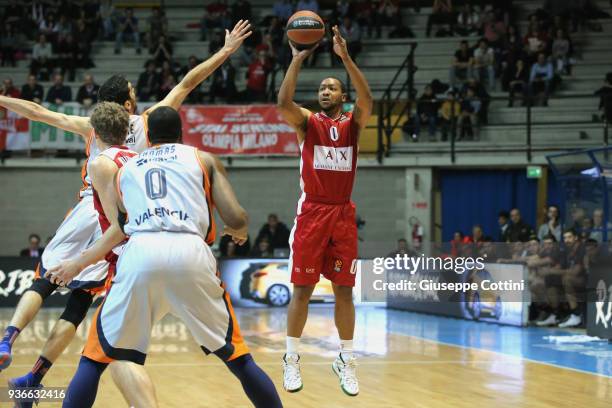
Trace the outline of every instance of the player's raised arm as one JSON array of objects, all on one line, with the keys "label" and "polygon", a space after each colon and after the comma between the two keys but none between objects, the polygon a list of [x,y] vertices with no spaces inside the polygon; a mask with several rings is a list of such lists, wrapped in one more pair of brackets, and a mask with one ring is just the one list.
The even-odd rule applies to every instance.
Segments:
[{"label": "player's raised arm", "polygon": [[178,110],[189,94],[202,82],[208,77],[230,57],[241,46],[245,39],[252,34],[251,26],[248,20],[240,20],[235,26],[232,31],[226,30],[225,43],[221,49],[205,61],[201,63],[188,72],[178,85],[176,85],[166,97],[157,104],[151,107],[148,111],[149,112],[160,106],[168,106]]},{"label": "player's raised arm", "polygon": [[79,135],[86,141],[89,136],[92,128],[87,117],[68,115],[51,111],[42,106],[30,101],[0,95],[0,106],[1,106],[33,121],[42,122],[47,124]]},{"label": "player's raised arm", "polygon": [[294,97],[297,84],[298,75],[303,63],[314,50],[316,46],[307,50],[299,51],[290,43],[293,56],[292,60],[286,72],[279,90],[277,102],[277,108],[287,123],[289,123],[296,131],[298,135],[298,140],[301,144],[305,136],[306,124],[311,113],[306,109],[301,107],[294,102]]},{"label": "player's raised arm", "polygon": [[348,52],[346,41],[341,35],[337,26],[333,26],[333,47],[334,51],[341,59],[349,75],[351,82],[355,89],[357,94],[353,115],[358,125],[363,129],[366,125],[372,111],[373,105],[373,97],[367,80],[361,71],[350,56]]},{"label": "player's raised arm", "polygon": [[226,172],[224,167],[217,157],[211,154],[199,151],[200,160],[206,165],[212,187],[212,199],[221,217],[225,224],[224,231],[224,235],[230,235],[237,244],[241,245],[245,243],[248,237],[248,214],[239,203],[227,177]]}]

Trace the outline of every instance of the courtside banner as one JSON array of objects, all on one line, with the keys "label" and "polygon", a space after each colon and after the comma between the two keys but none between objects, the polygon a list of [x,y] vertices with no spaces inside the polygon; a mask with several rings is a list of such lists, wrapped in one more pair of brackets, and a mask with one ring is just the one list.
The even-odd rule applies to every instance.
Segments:
[{"label": "courtside banner", "polygon": [[274,105],[227,105],[223,106],[185,106],[180,110],[183,122],[183,141],[202,150],[219,155],[267,155],[296,156],[299,151],[295,132],[282,118]]},{"label": "courtside banner", "polygon": [[[35,276],[35,271],[38,261],[37,259],[22,257],[0,257],[0,307],[8,307],[15,308],[22,294],[31,286]],[[46,307],[65,307],[67,290],[59,290],[46,299],[43,305]]]}]

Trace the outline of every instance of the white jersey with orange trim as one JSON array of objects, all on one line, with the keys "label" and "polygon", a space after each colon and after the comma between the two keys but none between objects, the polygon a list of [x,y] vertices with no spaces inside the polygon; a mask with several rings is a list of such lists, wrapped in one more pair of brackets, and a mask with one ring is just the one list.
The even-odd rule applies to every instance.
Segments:
[{"label": "white jersey with orange trim", "polygon": [[119,172],[118,185],[129,220],[125,227],[125,234],[131,235],[143,232],[172,232],[194,234],[198,235],[210,245],[215,241],[214,220],[211,216],[212,210],[212,202],[209,178],[196,148],[180,144],[163,144],[148,149],[127,163]]},{"label": "white jersey with orange trim", "polygon": [[[147,132],[147,128],[146,119],[141,115],[130,115],[129,122],[129,132],[124,143],[129,149],[138,153],[142,152],[149,147]],[[93,194],[91,185],[90,172],[89,167],[95,158],[100,154],[100,150],[96,144],[93,129],[87,142],[86,153],[87,159],[82,168],[82,176],[83,186],[80,192],[80,197],[82,198]]]}]

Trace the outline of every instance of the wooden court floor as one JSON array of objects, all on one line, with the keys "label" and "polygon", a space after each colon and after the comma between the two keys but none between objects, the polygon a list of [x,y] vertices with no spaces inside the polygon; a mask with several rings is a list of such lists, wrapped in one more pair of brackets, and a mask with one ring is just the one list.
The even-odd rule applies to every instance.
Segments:
[{"label": "wooden court floor", "polygon": [[[483,350],[446,345],[404,334],[388,333],[378,311],[375,317],[368,317],[368,308],[357,308],[356,348],[359,354],[358,371],[361,393],[353,399],[342,393],[331,367],[337,346],[332,311],[328,306],[312,309],[303,340],[302,357],[303,391],[291,395],[282,390],[281,359],[284,347],[285,310],[281,309],[237,309],[238,319],[256,360],[275,382],[285,407],[338,408],[342,407],[393,408],[417,407],[432,408],[464,407],[468,408],[485,407],[612,407],[612,380],[608,377],[579,372]],[[155,383],[161,407],[191,407],[238,408],[251,406],[237,381],[215,357],[205,357],[180,321],[169,316],[155,327],[146,366]],[[0,374],[0,387],[4,387],[8,378],[26,373],[34,362],[44,341],[61,310],[44,310],[16,342],[13,366]],[[80,328],[72,345],[48,373],[43,382],[47,386],[66,386],[74,372],[89,325],[89,321]],[[127,406],[113,383],[109,373],[104,373],[95,407],[120,407]],[[5,326],[13,311],[0,308],[0,323]],[[58,407],[59,403],[43,403],[42,407]]]}]

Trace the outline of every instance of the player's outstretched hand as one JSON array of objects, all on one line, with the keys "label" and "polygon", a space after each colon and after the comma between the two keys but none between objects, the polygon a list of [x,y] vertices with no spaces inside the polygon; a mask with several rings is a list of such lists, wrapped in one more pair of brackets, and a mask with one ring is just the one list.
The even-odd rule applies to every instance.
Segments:
[{"label": "player's outstretched hand", "polygon": [[332,28],[333,34],[333,49],[336,54],[342,59],[346,59],[349,55],[346,40],[342,36],[337,25]]},{"label": "player's outstretched hand", "polygon": [[290,41],[289,40],[289,44],[292,51],[292,55],[293,57],[302,61],[306,60],[314,51],[319,45],[319,43],[315,44],[315,45],[308,49],[302,50],[298,50],[294,44]]},{"label": "player's outstretched hand", "polygon": [[229,53],[233,53],[241,46],[245,39],[249,37],[253,33],[250,29],[251,25],[248,20],[239,20],[236,24],[231,32],[226,29],[225,32],[225,40],[224,49],[228,51]]},{"label": "player's outstretched hand", "polygon": [[238,230],[231,228],[226,225],[224,228],[223,235],[228,235],[232,237],[233,242],[237,244],[237,245],[241,245],[245,244],[248,238],[248,226],[246,226],[242,229]]},{"label": "player's outstretched hand", "polygon": [[82,268],[80,266],[76,261],[72,260],[68,260],[62,262],[58,265],[51,268],[47,271],[47,275],[51,283],[57,284],[61,286],[64,286],[71,282],[73,278],[77,276],[81,271]]}]

